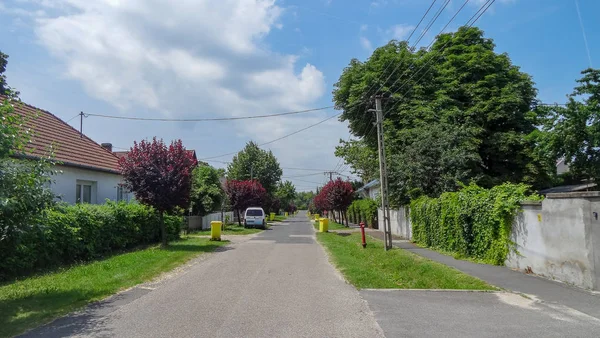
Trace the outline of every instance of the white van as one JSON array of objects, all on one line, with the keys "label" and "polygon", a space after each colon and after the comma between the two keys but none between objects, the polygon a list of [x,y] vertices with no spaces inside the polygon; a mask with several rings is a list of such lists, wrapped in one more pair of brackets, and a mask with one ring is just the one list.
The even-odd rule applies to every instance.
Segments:
[{"label": "white van", "polygon": [[244,218],[244,227],[256,227],[266,229],[266,220],[265,213],[263,209],[259,207],[250,207],[245,211]]}]

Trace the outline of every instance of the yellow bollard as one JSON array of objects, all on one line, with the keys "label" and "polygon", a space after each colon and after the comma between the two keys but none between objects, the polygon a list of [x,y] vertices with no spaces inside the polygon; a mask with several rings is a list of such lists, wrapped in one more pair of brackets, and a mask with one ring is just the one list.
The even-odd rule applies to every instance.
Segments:
[{"label": "yellow bollard", "polygon": [[220,221],[211,221],[211,240],[220,241],[221,239],[221,230],[222,222]]},{"label": "yellow bollard", "polygon": [[287,217],[288,217],[288,212],[285,212],[284,216]]},{"label": "yellow bollard", "polygon": [[270,215],[270,221],[274,221],[275,219],[275,213],[271,212]]},{"label": "yellow bollard", "polygon": [[328,219],[326,218],[320,218],[319,221],[319,232],[328,232]]}]

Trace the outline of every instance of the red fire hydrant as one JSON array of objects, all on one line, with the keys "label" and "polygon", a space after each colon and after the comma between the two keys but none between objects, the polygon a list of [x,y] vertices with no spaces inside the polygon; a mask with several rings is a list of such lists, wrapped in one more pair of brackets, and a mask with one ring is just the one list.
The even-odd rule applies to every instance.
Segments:
[{"label": "red fire hydrant", "polygon": [[367,243],[366,245],[365,230],[365,226],[364,222],[361,222],[360,225],[362,240],[362,247],[365,248],[366,248]]}]

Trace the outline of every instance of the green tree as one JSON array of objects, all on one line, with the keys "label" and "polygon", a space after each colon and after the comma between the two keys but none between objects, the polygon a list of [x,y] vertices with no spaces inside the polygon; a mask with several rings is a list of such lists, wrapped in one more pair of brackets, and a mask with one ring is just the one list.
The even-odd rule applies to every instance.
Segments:
[{"label": "green tree", "polygon": [[600,180],[600,69],[589,69],[582,71],[582,78],[577,81],[579,85],[574,89],[573,93],[569,95],[568,102],[564,108],[559,106],[542,108],[547,117],[544,130],[548,133],[545,144],[557,158],[564,158],[571,175],[580,179],[589,179]]},{"label": "green tree", "polygon": [[190,197],[192,212],[194,215],[203,216],[220,209],[225,195],[220,180],[221,176],[219,170],[207,165],[195,167],[192,173],[192,185]]},{"label": "green tree", "polygon": [[[373,107],[371,88],[382,88],[380,94],[388,95],[382,104],[385,115],[385,134],[387,155],[394,164],[388,166],[391,175],[403,181],[390,186],[392,197],[397,201],[406,200],[408,192],[418,189],[430,195],[457,188],[456,181],[472,180],[487,188],[505,182],[526,182],[538,187],[548,181],[548,172],[536,170],[538,158],[533,153],[535,143],[529,136],[536,131],[537,114],[531,110],[535,102],[536,91],[531,77],[512,64],[508,55],[495,53],[493,40],[485,38],[481,29],[462,27],[457,32],[440,35],[430,50],[412,51],[406,42],[393,41],[375,51],[366,62],[352,60],[335,85],[333,94],[336,107],[343,110],[341,119],[348,122],[352,134],[362,138],[365,145],[376,151],[376,133],[372,131],[373,116],[363,113]],[[438,173],[443,173],[443,177],[430,178]],[[386,67],[391,61],[393,66]]]},{"label": "green tree", "polygon": [[379,176],[379,170],[378,155],[376,149],[366,144],[364,140],[352,140],[348,141],[340,140],[340,145],[336,147],[335,155],[344,159],[345,162],[350,165],[353,173],[357,175],[365,182],[367,182]]},{"label": "green tree", "polygon": [[257,144],[252,141],[246,144],[245,148],[233,157],[232,161],[228,166],[228,180],[237,180],[241,181],[253,179],[258,180],[270,196],[274,194],[282,175],[282,170],[276,158],[270,150],[268,151],[260,149]]},{"label": "green tree", "polygon": [[280,200],[283,207],[286,208],[293,202],[296,196],[296,191],[295,187],[291,181],[286,181],[278,183],[277,189],[275,193],[275,197],[276,197]]},{"label": "green tree", "polygon": [[297,206],[298,210],[308,210],[309,205],[310,203],[313,199],[315,195],[315,193],[311,191],[306,191],[308,192],[299,192],[296,194],[296,198],[294,200],[294,204]]}]

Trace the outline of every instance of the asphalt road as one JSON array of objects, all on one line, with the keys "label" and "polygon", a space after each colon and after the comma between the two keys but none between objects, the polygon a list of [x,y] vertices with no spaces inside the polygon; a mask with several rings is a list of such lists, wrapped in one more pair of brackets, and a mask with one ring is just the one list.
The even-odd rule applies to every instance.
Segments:
[{"label": "asphalt road", "polygon": [[364,290],[360,293],[368,302],[383,330],[386,337],[529,337],[600,337],[600,319],[594,317],[560,304],[544,302],[524,297],[516,293],[504,292],[436,291],[410,290]]},{"label": "asphalt road", "polygon": [[184,271],[159,283],[143,285],[120,294],[85,310],[60,319],[50,324],[30,332],[27,336],[59,337],[64,336],[170,337],[382,337],[382,332],[371,311],[356,289],[345,283],[328,260],[325,252],[315,240],[312,227],[305,216],[301,215],[243,242],[234,244],[204,259],[201,258]]}]

